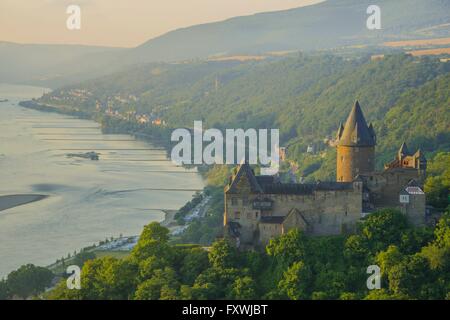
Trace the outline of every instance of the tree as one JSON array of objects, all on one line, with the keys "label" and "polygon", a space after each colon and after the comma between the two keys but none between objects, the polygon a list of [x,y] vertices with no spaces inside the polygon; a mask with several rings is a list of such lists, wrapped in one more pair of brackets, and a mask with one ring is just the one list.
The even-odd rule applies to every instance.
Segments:
[{"label": "tree", "polygon": [[416,254],[393,266],[392,266],[388,272],[389,290],[395,294],[421,298],[421,287],[429,281],[430,281],[428,265],[426,259],[418,254]]},{"label": "tree", "polygon": [[33,264],[28,264],[22,266],[18,269],[10,273],[7,278],[7,284],[11,295],[16,295],[24,299],[42,292],[48,287],[49,287],[54,276],[52,272],[46,268],[34,266]]},{"label": "tree", "polygon": [[441,218],[438,223],[435,229],[435,242],[437,246],[442,248],[445,247],[450,248],[450,210],[448,210]]},{"label": "tree", "polygon": [[81,268],[82,268],[85,262],[89,260],[95,259],[96,256],[95,253],[87,251],[82,251],[76,255],[75,256],[73,260],[73,264],[77,265]]},{"label": "tree", "polygon": [[293,262],[304,259],[306,255],[306,238],[302,232],[297,229],[293,229],[288,232],[284,234],[277,238],[271,239],[269,243],[266,248],[266,251],[268,255],[276,258],[286,266],[290,266]]},{"label": "tree", "polygon": [[374,289],[376,290],[371,290],[368,295],[363,299],[366,300],[402,300],[409,299],[409,297],[405,295],[401,294],[394,294],[385,289]]},{"label": "tree", "polygon": [[386,250],[379,253],[376,257],[376,261],[379,266],[380,266],[381,272],[383,275],[387,275],[387,274],[392,267],[402,262],[404,258],[402,254],[399,250],[397,246],[391,245]]},{"label": "tree", "polygon": [[242,277],[238,277],[234,282],[231,287],[231,295],[230,293],[231,298],[241,300],[248,300],[255,299],[256,297],[256,287],[253,279],[249,276],[246,276]]},{"label": "tree", "polygon": [[237,251],[236,247],[231,244],[227,239],[221,239],[215,242],[214,242],[208,255],[209,262],[214,268],[221,269],[231,268],[237,266]]},{"label": "tree", "polygon": [[402,232],[408,228],[408,224],[406,216],[399,211],[394,209],[383,209],[370,214],[366,219],[362,225],[361,231],[361,235],[367,239],[371,252],[375,253],[384,249],[388,246],[392,244],[396,245],[400,243]]},{"label": "tree", "polygon": [[362,262],[367,260],[369,254],[369,250],[367,242],[363,236],[359,235],[352,235],[347,238],[345,245],[344,252],[344,256],[352,263],[358,262]]},{"label": "tree", "polygon": [[246,270],[231,268],[211,267],[206,270],[199,275],[195,281],[192,289],[192,295],[194,299],[222,299],[228,296],[231,289],[230,289],[234,282],[240,277],[247,275]]},{"label": "tree", "polygon": [[205,270],[210,266],[208,258],[208,253],[204,249],[200,248],[191,248],[186,254],[183,260],[181,265],[180,272],[183,283],[189,284],[193,284],[198,275]]},{"label": "tree", "polygon": [[67,288],[67,286],[66,279],[62,279],[53,289],[45,294],[44,295],[44,299],[49,300],[78,300],[82,298],[79,290],[72,290]]},{"label": "tree", "polygon": [[151,256],[147,258],[146,259],[139,262],[139,274],[138,276],[140,281],[143,281],[148,279],[152,277],[154,273],[154,271],[159,269],[163,269],[170,266],[169,262],[163,258],[159,258],[155,256]]},{"label": "tree", "polygon": [[162,270],[162,269],[155,270],[154,274],[151,278],[146,280],[139,285],[136,290],[134,298],[137,300],[147,300],[170,299],[178,297],[177,290],[179,287],[179,283],[177,280],[175,271],[171,267],[167,267]]},{"label": "tree", "polygon": [[303,261],[299,261],[292,264],[286,272],[284,273],[283,278],[278,285],[280,291],[287,297],[292,300],[307,299],[309,296],[309,292],[312,279],[312,273],[309,267],[305,265]]},{"label": "tree", "polygon": [[157,222],[153,222],[143,227],[145,228],[144,229],[140,236],[139,240],[156,240],[162,243],[166,243],[169,239],[169,231],[167,228],[163,227],[158,223]]},{"label": "tree", "polygon": [[134,259],[141,261],[151,256],[155,256],[159,258],[164,258],[169,261],[173,258],[173,248],[167,243],[169,238],[169,229],[162,227],[159,223],[153,222],[145,226],[137,244],[133,249],[131,254]]},{"label": "tree", "polygon": [[1,280],[0,283],[0,300],[7,300],[10,296],[10,295],[7,282],[6,280]]},{"label": "tree", "polygon": [[447,163],[450,163],[450,152],[444,153],[445,152],[440,152],[428,163],[427,168],[427,172],[428,176],[425,182],[424,189],[427,195],[427,199],[430,204],[436,207],[441,208],[445,208],[448,206],[449,202],[448,203],[450,188],[450,168]]},{"label": "tree", "polygon": [[357,300],[358,298],[357,294],[353,292],[345,292],[341,293],[341,294],[339,298],[339,300]]},{"label": "tree", "polygon": [[119,260],[111,257],[104,257],[102,258],[87,261],[83,267],[81,274],[81,288],[80,292],[83,299],[95,300],[96,299],[128,299],[133,293],[135,289],[138,270],[137,265],[130,259]]},{"label": "tree", "polygon": [[429,203],[435,207],[440,208],[445,208],[448,204],[449,190],[450,186],[445,183],[444,177],[440,176],[435,177],[431,176],[426,179],[424,187],[424,191],[426,192],[427,196],[428,203]]}]

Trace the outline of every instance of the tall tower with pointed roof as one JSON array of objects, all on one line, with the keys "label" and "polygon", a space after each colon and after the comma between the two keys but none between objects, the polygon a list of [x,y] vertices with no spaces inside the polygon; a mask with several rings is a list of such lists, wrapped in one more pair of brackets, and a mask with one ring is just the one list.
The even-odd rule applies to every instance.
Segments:
[{"label": "tall tower with pointed roof", "polygon": [[376,136],[372,124],[368,125],[367,124],[358,101],[356,101],[346,121],[345,125],[340,125],[337,135],[337,173],[336,180],[339,182],[352,182],[358,174],[373,172],[375,164],[375,154]]}]

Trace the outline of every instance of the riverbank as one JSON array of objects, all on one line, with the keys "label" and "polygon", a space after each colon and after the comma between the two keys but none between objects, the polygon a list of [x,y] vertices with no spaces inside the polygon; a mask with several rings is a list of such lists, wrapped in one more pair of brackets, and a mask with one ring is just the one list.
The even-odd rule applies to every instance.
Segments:
[{"label": "riverbank", "polygon": [[34,100],[20,101],[19,106],[26,108],[44,112],[56,113],[71,116],[82,119],[95,121],[101,125],[101,129],[104,134],[128,134],[133,136],[138,140],[146,141],[157,147],[164,149],[169,154],[171,149],[170,134],[171,128],[148,124],[142,124],[132,121],[97,112],[89,112],[83,111],[78,108],[67,106],[63,106],[51,105]]},{"label": "riverbank", "polygon": [[38,201],[45,199],[49,197],[48,195],[44,195],[24,194],[17,194],[15,195],[10,195],[0,196],[0,211],[6,210],[12,208],[23,205]]},{"label": "riverbank", "polygon": [[[73,256],[74,251],[111,238],[117,239],[122,235],[139,235],[145,225],[151,222],[164,220],[165,215],[162,209],[178,209],[191,199],[195,190],[202,190],[204,183],[200,176],[192,170],[187,171],[164,159],[165,152],[156,147],[150,139],[136,139],[127,135],[114,136],[100,131],[98,125],[91,121],[72,116],[64,116],[57,112],[43,112],[18,106],[19,101],[25,101],[28,96],[24,93],[23,98],[19,96],[2,106],[1,128],[0,165],[4,169],[0,191],[1,196],[29,194],[51,196],[46,199],[0,212],[0,257],[0,277],[5,276],[10,272],[27,263],[45,266],[62,257]],[[100,162],[67,157],[68,153],[89,151],[98,149],[101,153]],[[41,199],[32,197],[26,201],[8,202],[5,208]],[[117,249],[99,251],[102,255]],[[94,114],[98,122],[102,118]]]}]

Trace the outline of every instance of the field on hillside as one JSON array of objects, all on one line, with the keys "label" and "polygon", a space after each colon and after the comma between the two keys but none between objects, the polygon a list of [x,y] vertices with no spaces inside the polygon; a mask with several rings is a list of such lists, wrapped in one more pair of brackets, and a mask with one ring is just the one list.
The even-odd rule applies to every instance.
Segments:
[{"label": "field on hillside", "polygon": [[393,47],[409,47],[424,46],[445,45],[450,44],[450,38],[438,38],[436,39],[431,39],[411,40],[399,41],[387,42],[383,43],[384,46]]},{"label": "field on hillside", "polygon": [[431,49],[417,50],[406,52],[414,56],[438,55],[443,54],[450,54],[450,47],[446,48],[441,48]]}]

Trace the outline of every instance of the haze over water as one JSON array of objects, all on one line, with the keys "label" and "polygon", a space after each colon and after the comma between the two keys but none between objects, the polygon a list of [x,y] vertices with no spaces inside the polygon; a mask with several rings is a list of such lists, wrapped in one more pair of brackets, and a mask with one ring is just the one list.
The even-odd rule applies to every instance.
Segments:
[{"label": "haze over water", "polygon": [[[75,250],[91,245],[112,236],[139,234],[146,223],[163,220],[164,214],[159,209],[178,209],[193,197],[193,191],[165,191],[148,189],[201,189],[204,183],[198,174],[190,173],[166,160],[164,151],[148,150],[155,147],[143,141],[133,141],[133,137],[126,135],[102,135],[98,124],[92,121],[75,119],[67,116],[30,110],[17,105],[19,101],[40,96],[44,90],[40,88],[0,84],[0,100],[6,98],[10,101],[0,103],[0,195],[27,194],[37,194],[50,195],[46,199],[0,212],[0,278],[25,263],[33,263],[37,265],[47,265]],[[100,152],[100,160],[96,161],[66,156],[70,153],[83,153],[90,151]]]}]

